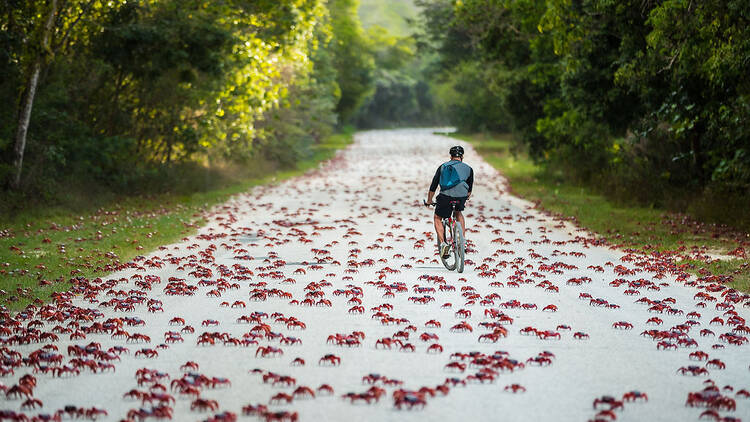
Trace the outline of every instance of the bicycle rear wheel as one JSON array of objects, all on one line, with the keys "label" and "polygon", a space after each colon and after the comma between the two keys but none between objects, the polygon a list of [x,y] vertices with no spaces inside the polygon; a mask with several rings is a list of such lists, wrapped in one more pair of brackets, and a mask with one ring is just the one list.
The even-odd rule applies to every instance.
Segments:
[{"label": "bicycle rear wheel", "polygon": [[[453,250],[451,250],[447,257],[443,257],[440,250],[440,246],[438,243],[438,253],[440,254],[440,258],[445,268],[451,271],[455,270],[457,262],[455,258],[455,254]],[[445,236],[445,242],[452,246],[450,247],[453,249],[454,240],[454,236],[453,229],[449,225],[443,224],[443,228]]]},{"label": "bicycle rear wheel", "polygon": [[464,269],[465,249],[465,241],[464,236],[463,229],[460,222],[456,221],[455,225],[454,252],[455,269],[458,273],[462,273]]}]

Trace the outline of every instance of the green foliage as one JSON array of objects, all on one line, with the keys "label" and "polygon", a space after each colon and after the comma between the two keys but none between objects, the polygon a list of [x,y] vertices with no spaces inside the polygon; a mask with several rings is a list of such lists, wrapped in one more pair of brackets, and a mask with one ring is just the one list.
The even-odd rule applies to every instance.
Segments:
[{"label": "green foliage", "polygon": [[416,97],[417,81],[400,72],[382,70],[377,72],[377,77],[375,81],[375,91],[367,98],[367,102],[361,107],[357,116],[357,125],[364,128],[385,127],[395,125],[400,126],[407,125],[418,120],[420,108]]},{"label": "green foliage", "polygon": [[362,103],[365,97],[371,89],[374,67],[374,63],[366,36],[358,18],[357,11],[359,4],[358,0],[330,0],[329,5],[331,16],[332,38],[330,46],[333,56],[333,66],[339,70],[337,80],[341,93],[336,109],[341,122],[347,123]]},{"label": "green foliage", "polygon": [[[358,57],[357,45],[368,46],[356,15],[356,1],[276,0],[207,2],[200,0],[58,0],[48,52],[41,52],[38,39],[52,2],[44,0],[11,0],[0,3],[0,94],[18,104],[22,96],[30,64],[41,55],[45,58],[31,119],[18,206],[34,206],[36,200],[52,202],[63,197],[67,186],[78,185],[115,193],[160,192],[171,189],[183,169],[199,169],[264,160],[288,169],[313,155],[314,146],[329,135],[337,122],[337,112],[351,114],[371,87],[372,58],[368,55]],[[5,181],[10,176],[18,107],[0,108],[0,175]]]},{"label": "green foliage", "polygon": [[414,40],[410,37],[398,37],[391,34],[383,27],[375,26],[369,29],[366,34],[377,70],[394,71],[398,70],[409,71],[408,67],[415,58],[415,51]]},{"label": "green foliage", "polygon": [[503,108],[500,104],[500,98],[488,86],[492,79],[494,69],[484,68],[479,63],[466,61],[455,66],[450,73],[445,75],[438,85],[437,90],[442,100],[443,114],[449,116],[461,122],[460,126],[462,130],[475,131],[502,131],[506,130]]},{"label": "green foliage", "polygon": [[685,210],[705,209],[706,198],[718,198],[741,206],[750,193],[750,134],[745,123],[750,114],[750,81],[747,77],[747,64],[750,59],[749,3],[740,0],[695,2],[688,0],[657,2],[597,0],[423,0],[421,44],[440,54],[433,69],[433,79],[438,86],[438,102],[447,105],[457,127],[471,131],[487,127],[508,128],[526,145],[532,158],[571,180],[587,183],[614,197],[634,199],[643,203]]},{"label": "green foliage", "polygon": [[536,131],[536,121],[544,116],[543,105],[546,98],[553,98],[558,91],[559,73],[554,62],[549,38],[539,33],[536,25],[544,10],[542,1],[495,1],[473,0],[458,2],[443,0],[420,1],[423,9],[421,44],[436,50],[440,55],[434,70],[436,83],[441,86],[438,96],[440,104],[446,107],[446,115],[453,116],[453,123],[463,130],[504,130],[510,128],[519,133],[535,152],[544,150],[547,140]]},{"label": "green foliage", "polygon": [[369,29],[376,26],[384,28],[391,34],[397,37],[405,37],[410,36],[413,32],[413,27],[412,23],[418,18],[419,13],[419,9],[412,0],[360,0],[360,4],[358,12],[362,24],[365,29]]},{"label": "green foliage", "polygon": [[[101,32],[92,39],[91,52],[92,58],[103,63],[109,71],[102,74],[100,93],[105,92],[116,104],[117,113],[110,113],[111,119],[96,119],[105,111],[99,108],[94,109],[90,119],[101,123],[96,125],[99,132],[110,135],[127,134],[138,140],[137,149],[146,151],[147,157],[155,161],[168,162],[175,158],[189,157],[200,149],[200,135],[196,128],[202,122],[195,111],[203,109],[202,103],[215,103],[225,80],[228,76],[225,72],[232,69],[229,62],[234,44],[238,41],[228,29],[222,27],[210,10],[197,3],[181,2],[162,2],[148,6],[136,3],[129,3],[108,13]],[[113,77],[115,84],[109,83]]]},{"label": "green foliage", "polygon": [[360,128],[368,128],[423,125],[437,122],[430,86],[423,81],[422,58],[417,55],[415,41],[412,37],[398,37],[391,34],[383,27],[373,26],[366,32],[375,66],[373,88],[355,114],[354,120]]}]

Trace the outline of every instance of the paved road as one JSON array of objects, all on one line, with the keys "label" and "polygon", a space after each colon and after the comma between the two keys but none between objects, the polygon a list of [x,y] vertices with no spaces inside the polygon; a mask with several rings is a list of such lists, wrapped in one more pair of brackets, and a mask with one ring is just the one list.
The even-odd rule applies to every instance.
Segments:
[{"label": "paved road", "polygon": [[[55,344],[69,366],[68,346],[100,342],[103,351],[115,345],[129,348],[112,371],[55,377],[38,372],[34,396],[44,402],[44,408],[26,414],[50,413],[65,406],[106,408],[109,420],[120,420],[132,409],[152,407],[122,396],[130,390],[148,391],[149,381],[139,387],[135,374],[142,367],[170,375],[161,382],[167,386],[186,372],[179,368],[189,360],[197,363],[202,376],[228,379],[232,386],[200,387],[200,398],[217,401],[216,411],[190,411],[192,399],[172,390],[174,420],[203,420],[223,411],[235,412],[244,421],[258,418],[241,415],[243,405],[266,404],[272,412],[298,412],[299,420],[427,420],[580,421],[595,418],[592,400],[607,394],[619,399],[629,391],[646,392],[649,400],[626,404],[617,414],[617,421],[696,420],[704,409],[684,406],[689,393],[702,390],[710,377],[728,398],[736,399],[736,410],[719,413],[750,420],[750,400],[736,393],[750,387],[750,345],[732,345],[727,340],[743,341],[742,322],[724,311],[733,307],[741,319],[750,317],[749,301],[727,302],[720,292],[694,297],[706,288],[686,287],[679,274],[657,260],[597,245],[592,234],[533,211],[528,203],[507,194],[505,180],[468,147],[465,159],[475,170],[475,189],[467,214],[470,261],[464,274],[448,273],[435,258],[430,210],[419,206],[435,169],[455,141],[427,130],[369,131],[357,135],[355,144],[319,170],[275,186],[259,187],[213,210],[200,233],[134,263],[133,268],[82,289],[91,293],[91,303],[78,294],[64,310],[89,307],[104,313],[94,321],[79,320],[81,330],[111,318],[141,318],[145,326],[123,326],[125,332],[150,336],[150,343],[139,343],[90,330],[85,339],[72,340],[64,333]],[[391,395],[397,389],[415,390],[443,385],[448,377],[461,383],[432,398],[427,391],[424,409],[396,410]],[[306,385],[314,389],[327,383],[335,390],[334,396],[296,397],[291,404],[268,404],[272,396]],[[726,369],[708,368],[709,375],[681,376],[677,369],[691,365],[706,368],[706,361],[690,360],[690,353],[701,350],[726,365]],[[364,394],[371,386],[361,381],[368,373],[383,376],[377,383],[388,395],[368,405],[363,395],[344,400],[343,393]],[[410,337],[394,337],[414,346],[415,352],[375,347],[378,339],[391,338],[401,330]],[[356,331],[365,334],[359,347],[337,346],[326,341],[334,333],[348,335]],[[657,350],[657,341],[640,334],[647,330],[666,332],[675,331],[667,350]],[[252,339],[266,330],[282,336],[274,339],[258,338],[248,347],[223,344],[223,339]],[[294,387],[262,382],[268,372],[297,379]],[[257,346],[282,348],[282,356],[256,357]],[[10,386],[31,369],[19,368],[1,381]],[[325,353],[341,357],[339,366],[318,365]],[[525,327],[560,334],[558,338],[520,333]],[[477,339],[494,330],[508,332],[494,343]],[[71,321],[48,321],[38,328],[46,333]],[[191,334],[169,321],[180,316],[196,331]],[[26,356],[43,345],[8,346]],[[18,412],[23,399],[4,401],[3,408]],[[135,357],[142,348],[156,349],[158,358]],[[237,320],[255,312],[268,314],[249,324]],[[465,320],[474,331],[453,333],[452,327]],[[197,346],[198,336],[211,337],[215,345]],[[467,366],[464,373],[445,366],[453,361]],[[282,337],[301,339],[301,344],[280,344]],[[427,353],[428,346],[440,343],[443,353]],[[305,324],[305,329],[284,323],[292,317]],[[168,331],[180,334],[162,349]],[[632,324],[632,329],[612,328],[620,320]],[[514,383],[526,388],[515,393],[505,390]],[[472,312],[466,320],[456,317],[459,309]],[[663,325],[646,324],[652,316],[663,320]],[[425,327],[427,320],[437,320],[441,327]],[[737,338],[719,338],[736,328]],[[349,312],[358,304],[360,299],[363,314]],[[700,336],[702,329],[711,329],[716,336]],[[487,309],[507,318],[486,317]],[[303,358],[305,366],[293,366],[294,358]],[[204,320],[215,320],[219,325],[203,327]],[[437,339],[419,339],[424,333],[437,335]],[[424,305],[412,298],[433,297]],[[529,361],[550,352],[549,360]],[[549,304],[558,307],[556,312],[542,310]],[[416,286],[437,289],[417,293]],[[578,331],[589,338],[573,338]],[[717,316],[724,324],[710,323]]]}]

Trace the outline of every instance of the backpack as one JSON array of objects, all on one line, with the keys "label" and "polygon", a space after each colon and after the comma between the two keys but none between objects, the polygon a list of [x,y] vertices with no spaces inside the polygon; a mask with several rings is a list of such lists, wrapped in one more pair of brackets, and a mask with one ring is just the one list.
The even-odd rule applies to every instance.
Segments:
[{"label": "backpack", "polygon": [[458,185],[461,181],[460,177],[456,169],[454,164],[447,163],[442,166],[439,183],[442,192],[452,188]]}]

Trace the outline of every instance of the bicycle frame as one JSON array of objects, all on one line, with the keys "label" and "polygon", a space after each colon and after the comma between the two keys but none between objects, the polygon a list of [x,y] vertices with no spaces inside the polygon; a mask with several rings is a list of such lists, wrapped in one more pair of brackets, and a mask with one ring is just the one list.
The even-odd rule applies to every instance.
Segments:
[{"label": "bicycle frame", "polygon": [[454,259],[453,264],[449,263],[449,257],[439,256],[445,268],[452,271],[455,270],[460,273],[463,272],[464,266],[465,245],[464,240],[463,229],[455,217],[456,207],[459,201],[451,201],[451,213],[449,217],[441,219],[444,239],[450,246]]},{"label": "bicycle frame", "polygon": [[450,217],[441,219],[443,226],[443,231],[444,239],[447,239],[447,235],[448,229],[450,229],[451,237],[451,243],[453,240],[453,235],[452,235],[455,231],[455,224],[458,220],[454,217],[455,211],[455,205],[451,212]]}]

